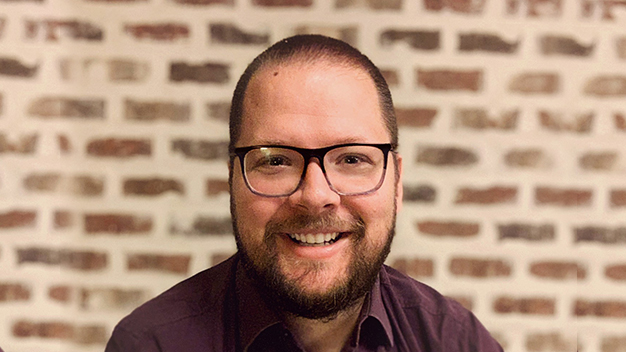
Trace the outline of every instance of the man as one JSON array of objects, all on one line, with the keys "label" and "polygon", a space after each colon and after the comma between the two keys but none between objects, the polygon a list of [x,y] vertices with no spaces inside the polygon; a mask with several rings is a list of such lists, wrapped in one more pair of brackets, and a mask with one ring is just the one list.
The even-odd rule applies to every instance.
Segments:
[{"label": "man", "polygon": [[397,127],[389,90],[379,71],[365,56],[343,42],[322,36],[295,36],[277,43],[254,60],[240,78],[233,97],[230,120],[230,171],[231,211],[238,253],[226,261],[181,283],[139,308],[117,325],[106,351],[420,351],[503,351],[498,344],[470,312],[426,286],[384,265],[394,233],[396,215],[402,200],[402,160],[397,151]]}]

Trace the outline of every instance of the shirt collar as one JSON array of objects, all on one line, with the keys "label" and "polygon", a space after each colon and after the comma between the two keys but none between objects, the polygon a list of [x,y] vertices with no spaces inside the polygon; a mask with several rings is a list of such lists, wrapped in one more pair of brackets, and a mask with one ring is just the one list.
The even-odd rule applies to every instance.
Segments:
[{"label": "shirt collar", "polygon": [[359,323],[359,330],[365,320],[371,318],[375,319],[379,322],[383,329],[387,338],[387,343],[393,347],[394,345],[393,333],[389,317],[385,308],[381,292],[381,283],[380,285],[381,276],[380,273],[370,293],[368,301],[366,300],[363,312],[362,317]]},{"label": "shirt collar", "polygon": [[[245,351],[263,331],[271,327],[278,325],[284,326],[282,321],[275,311],[270,308],[260,294],[251,278],[248,276],[239,260],[236,271],[236,293],[239,322],[239,335],[241,343]],[[390,321],[385,308],[381,292],[380,275],[379,275],[369,294],[361,311],[361,315],[357,329],[359,333],[362,326],[365,321],[371,318],[377,320],[384,331],[387,340],[387,344],[393,347],[394,343],[393,334]]]},{"label": "shirt collar", "polygon": [[237,304],[239,323],[239,334],[241,345],[246,350],[251,343],[255,340],[258,335],[266,329],[277,324],[283,324],[278,316],[265,302],[260,293],[256,288],[253,281],[246,273],[240,260],[237,265],[235,282]]}]

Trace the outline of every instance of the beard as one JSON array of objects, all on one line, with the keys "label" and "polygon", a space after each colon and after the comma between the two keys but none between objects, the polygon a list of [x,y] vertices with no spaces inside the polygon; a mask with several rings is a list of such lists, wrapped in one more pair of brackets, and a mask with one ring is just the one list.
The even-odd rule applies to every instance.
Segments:
[{"label": "beard", "polygon": [[[266,226],[262,248],[247,248],[242,239],[242,235],[238,230],[235,205],[231,200],[231,211],[233,219],[233,228],[242,263],[248,275],[253,279],[261,294],[270,306],[281,312],[309,319],[330,321],[342,312],[354,307],[370,291],[389,252],[395,232],[395,209],[388,225],[385,241],[382,246],[374,247],[366,238],[367,228],[363,220],[358,216],[348,220],[342,220],[332,213],[315,216],[307,214],[296,214],[290,218],[270,221]],[[298,278],[288,278],[282,270],[279,256],[276,246],[277,238],[288,232],[295,232],[299,229],[314,229],[317,228],[336,228],[349,229],[350,235],[347,240],[351,241],[349,255],[351,259],[346,269],[345,277],[336,279],[330,288],[324,292],[309,292],[298,279],[326,273],[323,262],[311,261],[288,261],[305,270]]]}]

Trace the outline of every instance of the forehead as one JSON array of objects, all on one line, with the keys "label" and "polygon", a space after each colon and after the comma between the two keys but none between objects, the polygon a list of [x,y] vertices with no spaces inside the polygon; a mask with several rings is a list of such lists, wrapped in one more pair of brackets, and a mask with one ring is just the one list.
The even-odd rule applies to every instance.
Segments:
[{"label": "forehead", "polygon": [[317,147],[344,142],[389,142],[389,137],[383,121],[377,92],[373,80],[363,69],[325,62],[310,64],[297,62],[288,64],[272,65],[260,69],[251,79],[244,97],[240,145],[261,144],[286,144]]}]

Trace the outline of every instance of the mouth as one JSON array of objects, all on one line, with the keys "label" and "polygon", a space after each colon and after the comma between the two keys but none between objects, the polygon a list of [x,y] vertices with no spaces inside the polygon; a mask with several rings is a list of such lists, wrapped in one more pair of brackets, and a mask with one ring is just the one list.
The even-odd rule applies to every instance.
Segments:
[{"label": "mouth", "polygon": [[343,237],[344,233],[334,232],[332,233],[317,233],[313,234],[311,233],[305,234],[293,233],[295,234],[289,233],[287,234],[290,239],[295,243],[299,245],[316,247],[317,246],[325,246],[330,245],[336,242]]}]

